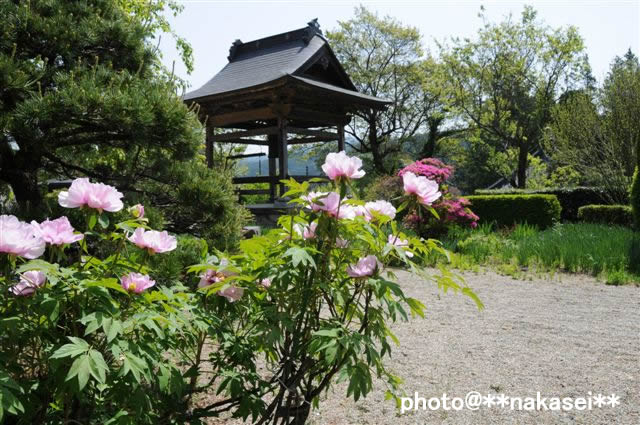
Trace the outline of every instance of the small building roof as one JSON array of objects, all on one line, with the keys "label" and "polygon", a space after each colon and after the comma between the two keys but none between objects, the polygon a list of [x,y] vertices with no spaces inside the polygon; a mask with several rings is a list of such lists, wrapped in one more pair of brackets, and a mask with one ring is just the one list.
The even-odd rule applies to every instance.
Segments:
[{"label": "small building roof", "polygon": [[319,89],[328,94],[332,93],[358,104],[362,103],[370,107],[383,107],[391,102],[387,100],[359,93],[340,64],[323,35],[316,20],[312,20],[306,27],[245,43],[237,39],[231,46],[227,65],[210,80],[201,87],[184,95],[184,101],[210,101],[233,94],[268,86],[279,86],[291,84],[297,86],[301,84],[312,88]]}]

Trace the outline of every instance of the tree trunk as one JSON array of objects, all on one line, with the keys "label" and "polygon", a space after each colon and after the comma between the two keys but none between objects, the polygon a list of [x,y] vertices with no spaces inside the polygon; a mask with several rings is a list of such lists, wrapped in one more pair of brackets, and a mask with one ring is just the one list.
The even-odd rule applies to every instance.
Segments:
[{"label": "tree trunk", "polygon": [[385,174],[385,169],[382,156],[380,151],[380,147],[377,132],[377,125],[374,114],[369,120],[369,143],[371,151],[373,158],[373,162],[375,170],[381,174]]},{"label": "tree trunk", "polygon": [[439,138],[439,127],[442,121],[442,118],[429,118],[428,123],[429,131],[427,140],[424,145],[421,154],[422,158],[426,158],[433,157],[436,153],[436,145]]},{"label": "tree trunk", "polygon": [[35,211],[42,201],[42,197],[38,188],[38,181],[36,172],[31,172],[15,170],[3,170],[2,179],[9,183],[15,196],[19,209],[19,213],[22,219],[30,219],[34,217]]},{"label": "tree trunk", "polygon": [[528,143],[521,140],[519,144],[518,162],[517,173],[517,187],[522,189],[526,188],[526,183],[528,163]]}]

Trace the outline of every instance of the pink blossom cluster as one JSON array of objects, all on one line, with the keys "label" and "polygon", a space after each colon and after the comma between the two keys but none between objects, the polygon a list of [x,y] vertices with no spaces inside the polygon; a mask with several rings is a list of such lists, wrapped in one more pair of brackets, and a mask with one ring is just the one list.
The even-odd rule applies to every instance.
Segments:
[{"label": "pink blossom cluster", "polygon": [[453,222],[460,224],[467,224],[473,228],[477,227],[477,223],[480,218],[469,209],[470,203],[466,198],[458,198],[456,199],[446,199],[442,201],[441,206],[442,210],[446,212],[445,219],[446,221]]},{"label": "pink blossom cluster", "polygon": [[399,171],[397,176],[402,176],[407,173],[410,172],[416,175],[424,176],[431,180],[433,180],[440,184],[447,180],[453,175],[454,169],[452,166],[445,165],[443,162],[435,158],[424,158],[409,165]]}]

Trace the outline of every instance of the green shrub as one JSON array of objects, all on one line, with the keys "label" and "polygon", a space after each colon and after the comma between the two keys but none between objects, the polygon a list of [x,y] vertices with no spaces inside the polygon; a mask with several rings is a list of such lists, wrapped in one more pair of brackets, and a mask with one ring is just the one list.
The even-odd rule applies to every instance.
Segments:
[{"label": "green shrub", "polygon": [[149,262],[155,271],[154,277],[158,284],[165,286],[170,286],[176,284],[196,284],[194,275],[187,274],[187,268],[192,265],[200,262],[201,258],[205,258],[208,250],[208,246],[205,240],[186,234],[177,236],[177,247],[176,249],[161,256],[158,255],[150,257]]},{"label": "green shrub", "polygon": [[[369,201],[373,201],[381,199],[391,200],[392,204],[394,199],[398,199],[404,195],[402,178],[398,176],[382,176],[377,178],[365,189],[364,198]],[[398,206],[399,202],[395,202],[396,206]]]},{"label": "green shrub", "polygon": [[471,207],[476,214],[480,217],[480,222],[484,223],[495,222],[498,227],[512,226],[517,223],[526,223],[543,228],[547,227],[560,220],[561,206],[555,195],[477,195],[466,197],[471,203]]},{"label": "green shrub", "polygon": [[634,174],[630,192],[630,201],[633,212],[635,227],[636,231],[640,231],[640,167],[636,167]]},{"label": "green shrub", "polygon": [[550,188],[534,190],[532,189],[517,189],[513,188],[505,189],[477,190],[473,193],[479,195],[534,194],[540,194],[555,195],[560,203],[562,209],[560,218],[564,221],[578,221],[578,209],[582,206],[596,204],[604,205],[605,204],[611,204],[610,197],[605,189],[592,187],[574,187],[572,188]]},{"label": "green shrub", "polygon": [[620,225],[630,227],[633,225],[633,218],[631,206],[621,205],[588,205],[579,208],[578,217],[581,221],[614,225]]}]

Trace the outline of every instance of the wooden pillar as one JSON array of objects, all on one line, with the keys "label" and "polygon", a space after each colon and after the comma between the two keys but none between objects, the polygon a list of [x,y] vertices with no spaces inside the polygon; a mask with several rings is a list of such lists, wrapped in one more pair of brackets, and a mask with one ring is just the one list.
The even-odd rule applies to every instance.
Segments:
[{"label": "wooden pillar", "polygon": [[205,140],[206,139],[205,154],[206,161],[208,169],[213,167],[213,142],[212,138],[214,134],[214,127],[207,122],[205,130],[206,135]]},{"label": "wooden pillar", "polygon": [[276,159],[279,153],[278,146],[278,135],[268,135],[269,146],[268,147],[268,174],[270,178],[269,187],[269,201],[274,203],[276,195]]},{"label": "wooden pillar", "polygon": [[[283,180],[287,178],[288,174],[288,141],[287,120],[282,118],[278,118],[278,140],[279,156],[278,154],[279,162],[279,177],[278,175],[279,180]],[[281,183],[280,188],[279,194],[281,198],[286,190],[285,185]]]},{"label": "wooden pillar", "polygon": [[337,126],[338,138],[338,152],[345,150],[345,134],[344,127],[343,125],[339,125]]}]

